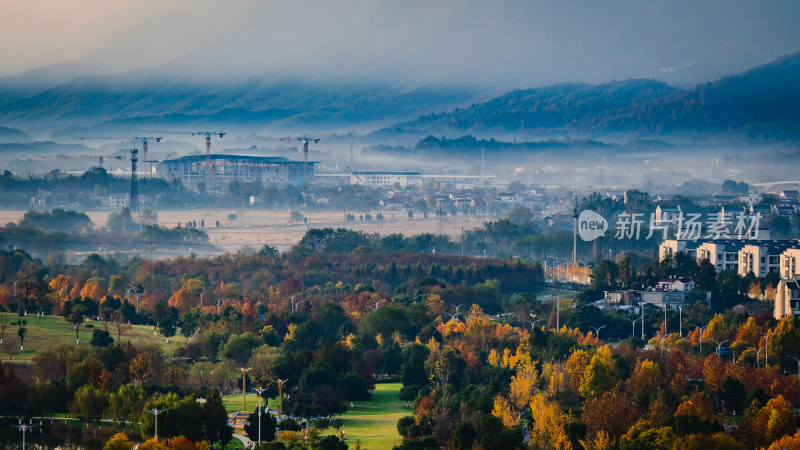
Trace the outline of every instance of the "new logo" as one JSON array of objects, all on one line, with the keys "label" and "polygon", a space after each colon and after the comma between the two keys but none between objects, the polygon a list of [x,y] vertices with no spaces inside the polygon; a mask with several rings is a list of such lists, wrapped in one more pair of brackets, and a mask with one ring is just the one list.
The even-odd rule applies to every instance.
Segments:
[{"label": "new logo", "polygon": [[578,232],[582,240],[587,241],[592,241],[604,235],[608,228],[608,224],[605,218],[591,210],[583,210],[578,217]]}]

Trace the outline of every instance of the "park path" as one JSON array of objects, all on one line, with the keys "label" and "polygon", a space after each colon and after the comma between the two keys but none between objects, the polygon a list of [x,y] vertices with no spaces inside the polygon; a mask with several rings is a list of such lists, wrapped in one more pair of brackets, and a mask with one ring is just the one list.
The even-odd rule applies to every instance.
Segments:
[{"label": "park path", "polygon": [[245,449],[251,448],[252,442],[248,437],[242,434],[233,434],[233,437],[240,440],[243,444]]}]

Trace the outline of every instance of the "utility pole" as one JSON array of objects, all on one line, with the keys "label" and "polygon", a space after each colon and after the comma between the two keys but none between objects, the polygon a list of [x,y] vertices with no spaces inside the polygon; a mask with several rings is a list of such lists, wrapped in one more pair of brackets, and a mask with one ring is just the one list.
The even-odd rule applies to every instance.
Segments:
[{"label": "utility pole", "polygon": [[483,190],[485,187],[485,177],[484,173],[485,163],[485,148],[482,148],[481,172],[481,186]]},{"label": "utility pole", "polygon": [[577,195],[574,196],[573,213],[573,267],[577,266],[576,265],[577,257],[577,235],[578,227],[577,223],[578,219],[577,200]]},{"label": "utility pole", "polygon": [[131,178],[130,197],[129,201],[130,205],[130,211],[133,212],[138,211],[138,182],[136,170],[138,158],[138,149],[135,148],[130,150],[131,155],[130,159],[131,163]]},{"label": "utility pole", "polygon": [[241,368],[239,369],[242,375],[242,396],[243,404],[242,411],[246,411],[246,373],[251,370],[253,369],[251,368]]}]

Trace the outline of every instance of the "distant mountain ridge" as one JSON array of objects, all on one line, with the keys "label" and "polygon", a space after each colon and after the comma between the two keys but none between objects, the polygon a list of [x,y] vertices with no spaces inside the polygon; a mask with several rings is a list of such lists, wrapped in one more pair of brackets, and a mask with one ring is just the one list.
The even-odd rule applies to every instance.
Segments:
[{"label": "distant mountain ridge", "polygon": [[[46,130],[54,137],[68,137],[76,134],[169,126],[240,127],[241,131],[269,128],[358,129],[376,139],[404,136],[456,136],[471,134],[481,138],[499,135],[532,139],[574,135],[588,137],[618,133],[662,134],[675,132],[724,133],[733,132],[763,138],[796,141],[800,135],[800,52],[738,74],[686,89],[678,89],[658,80],[634,79],[597,84],[565,83],[531,89],[515,90],[476,104],[474,99],[487,98],[485,93],[469,88],[442,86],[404,87],[354,81],[323,83],[273,77],[252,78],[229,83],[192,81],[182,76],[151,75],[142,70],[120,75],[88,75],[55,77],[44,70],[32,73],[28,82],[21,76],[0,79],[0,123],[7,127]],[[30,140],[23,134],[5,134],[9,136]],[[71,66],[64,71],[77,70]]]},{"label": "distant mountain ridge", "polygon": [[754,136],[796,139],[800,136],[800,52],[738,74],[683,90],[674,88],[656,80],[625,80],[595,85],[583,84],[560,84],[548,87],[513,91],[488,101],[445,113],[424,115],[382,130],[379,134],[463,132],[565,132],[585,130],[603,133],[630,132],[666,133],[683,131],[709,133],[740,131]]}]

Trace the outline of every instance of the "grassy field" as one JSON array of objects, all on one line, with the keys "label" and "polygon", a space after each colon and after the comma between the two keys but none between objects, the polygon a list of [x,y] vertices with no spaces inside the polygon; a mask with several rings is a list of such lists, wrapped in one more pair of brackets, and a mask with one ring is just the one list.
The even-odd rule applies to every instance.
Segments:
[{"label": "grassy field", "polygon": [[397,421],[401,418],[412,413],[398,397],[401,387],[401,383],[385,383],[376,385],[376,390],[372,392],[372,397],[369,401],[355,402],[353,408],[349,408],[348,412],[342,415],[343,426],[346,432],[348,444],[352,449],[355,445],[356,438],[361,440],[361,449],[370,450],[389,449],[403,441],[397,430]]},{"label": "grassy field", "polygon": [[[266,243],[283,251],[300,241],[309,228],[341,227],[365,232],[382,234],[401,233],[407,236],[422,233],[443,233],[455,238],[460,236],[461,228],[470,229],[481,226],[483,222],[492,218],[485,215],[447,216],[441,222],[432,214],[425,220],[419,213],[409,220],[406,214],[382,211],[383,220],[344,222],[345,213],[352,213],[358,218],[365,211],[301,211],[308,220],[308,225],[301,222],[293,223],[290,219],[290,210],[247,209],[157,210],[160,225],[170,228],[191,219],[199,225],[204,221],[205,227],[199,227],[208,234],[210,243],[218,247],[218,251],[200,255],[214,255],[229,251],[233,252],[245,246],[257,249]],[[110,211],[87,211],[88,215],[96,228],[103,228],[108,218]],[[19,222],[26,211],[0,210],[0,223]],[[171,258],[179,255],[187,256],[192,249],[188,244],[182,253],[158,249],[153,256],[158,259]],[[86,254],[70,253],[67,258],[72,262],[80,261]],[[374,218],[380,211],[370,211]],[[229,219],[229,215],[236,215],[235,219]],[[216,226],[218,220],[221,226]]]},{"label": "grassy field", "polygon": [[[0,357],[4,360],[11,359],[16,362],[30,362],[34,355],[43,349],[61,343],[75,344],[75,331],[72,325],[59,316],[44,316],[28,315],[23,318],[15,314],[1,313],[8,317],[10,322],[15,322],[21,319],[28,321],[26,326],[27,332],[24,342],[24,351],[20,351],[17,326],[9,326],[5,331]],[[153,334],[153,327],[135,325],[122,332],[121,339],[123,343],[130,341],[133,345],[155,344],[160,345],[165,353],[169,355],[185,340],[182,336],[173,336],[167,344],[163,336]],[[79,330],[79,345],[89,346],[93,328],[85,328],[86,324],[91,323],[96,328],[103,329],[103,322],[90,321],[84,323]],[[117,337],[116,328],[109,324],[109,330],[116,343]]]},{"label": "grassy field", "polygon": [[[372,397],[369,401],[359,402],[354,402],[354,406],[341,416],[348,440],[348,444],[353,447],[357,438],[361,440],[361,448],[367,450],[390,449],[401,442],[401,438],[397,430],[397,421],[402,417],[412,413],[398,397],[401,387],[401,383],[376,384],[376,390],[372,392]],[[242,395],[229,395],[223,397],[223,402],[230,413],[242,409]],[[246,395],[247,412],[252,411],[257,403],[257,395]],[[269,399],[269,409],[277,409],[277,399]],[[328,429],[323,434],[335,434],[338,430]],[[235,433],[243,433],[242,428],[237,428]]]}]

